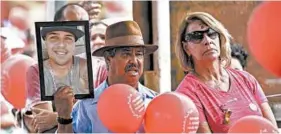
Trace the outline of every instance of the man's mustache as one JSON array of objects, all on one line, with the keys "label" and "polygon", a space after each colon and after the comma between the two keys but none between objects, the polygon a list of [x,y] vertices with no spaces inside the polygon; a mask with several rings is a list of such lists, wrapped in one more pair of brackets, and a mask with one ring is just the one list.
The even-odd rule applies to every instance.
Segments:
[{"label": "man's mustache", "polygon": [[128,64],[125,68],[125,72],[127,72],[131,70],[133,69],[131,68],[136,68],[137,70],[138,71],[140,67],[140,66],[134,63],[132,63]]}]

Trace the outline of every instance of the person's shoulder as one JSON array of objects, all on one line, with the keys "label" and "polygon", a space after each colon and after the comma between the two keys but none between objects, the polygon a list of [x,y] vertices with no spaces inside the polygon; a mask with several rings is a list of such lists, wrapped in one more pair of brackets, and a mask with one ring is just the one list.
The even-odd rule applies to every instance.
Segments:
[{"label": "person's shoulder", "polygon": [[236,76],[241,77],[245,79],[252,79],[255,77],[253,75],[248,72],[244,70],[239,70],[230,68],[226,68],[226,70],[232,74],[233,76],[238,77]]},{"label": "person's shoulder", "polygon": [[37,71],[39,71],[39,65],[36,61],[35,63],[31,64],[28,70]]},{"label": "person's shoulder", "polygon": [[82,68],[87,66],[87,60],[78,56],[74,56],[74,60],[75,60],[80,62],[78,63],[81,68],[82,66]]},{"label": "person's shoulder", "polygon": [[30,66],[28,68],[26,72],[28,80],[29,79],[33,79],[39,77],[39,67],[38,63],[35,63]]},{"label": "person's shoulder", "polygon": [[198,83],[198,79],[197,81],[195,77],[193,74],[189,73],[186,75],[185,76],[178,86],[176,90],[180,89],[185,88],[192,90],[193,90],[194,86],[195,88]]},{"label": "person's shoulder", "polygon": [[94,89],[95,96],[100,96],[100,95],[108,86],[106,80],[104,80],[99,86]]},{"label": "person's shoulder", "polygon": [[77,56],[74,56],[74,60],[79,60],[81,64],[82,63],[87,62],[87,59]]},{"label": "person's shoulder", "polygon": [[190,97],[195,95],[193,94],[198,94],[196,93],[202,91],[203,88],[199,88],[201,87],[199,86],[201,83],[196,77],[194,74],[190,73],[186,75],[176,89],[175,92],[181,93],[189,96]]},{"label": "person's shoulder", "polygon": [[253,86],[251,85],[256,84],[259,82],[257,80],[253,75],[246,71],[242,70],[238,70],[229,68],[230,69],[226,69],[229,71],[233,78],[233,80],[238,81],[245,83],[249,86]]}]

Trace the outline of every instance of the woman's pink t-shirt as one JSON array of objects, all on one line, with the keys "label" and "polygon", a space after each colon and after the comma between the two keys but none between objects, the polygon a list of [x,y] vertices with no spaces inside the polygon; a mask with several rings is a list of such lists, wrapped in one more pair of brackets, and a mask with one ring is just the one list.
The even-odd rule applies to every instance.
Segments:
[{"label": "woman's pink t-shirt", "polygon": [[[199,112],[199,117],[200,123],[204,122],[208,123],[211,130],[215,133],[226,133],[229,129],[232,124],[236,121],[242,117],[249,115],[255,115],[262,116],[262,112],[259,105],[267,101],[267,100],[261,87],[253,76],[248,73],[244,71],[240,71],[231,69],[226,69],[230,77],[230,88],[228,92],[225,92],[218,89],[214,89],[209,87],[198,79],[195,75],[191,74],[187,74],[178,87],[176,91],[182,93],[186,95],[191,99],[192,99],[197,108]],[[230,121],[229,124],[224,124],[225,115],[222,109],[230,109],[232,113],[230,117]]]}]

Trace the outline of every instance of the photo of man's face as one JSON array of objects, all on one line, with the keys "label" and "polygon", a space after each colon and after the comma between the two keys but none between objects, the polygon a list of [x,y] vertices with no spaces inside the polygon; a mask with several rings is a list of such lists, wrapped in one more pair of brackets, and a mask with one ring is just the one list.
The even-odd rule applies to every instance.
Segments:
[{"label": "photo of man's face", "polygon": [[68,62],[72,62],[72,56],[74,55],[75,45],[75,38],[73,34],[68,32],[62,31],[52,31],[46,35],[45,42],[46,47],[49,58],[51,60],[57,64],[62,66],[68,63]]},{"label": "photo of man's face", "polygon": [[[75,21],[71,22],[36,22],[36,32],[37,44],[38,54],[39,74],[40,78],[41,98],[43,100],[54,100],[54,93],[62,87],[67,86],[72,89],[76,99],[89,98],[95,97],[92,91],[93,87],[92,73],[91,56],[89,33],[89,21]],[[88,57],[82,57],[76,56],[82,53],[86,53]]]}]

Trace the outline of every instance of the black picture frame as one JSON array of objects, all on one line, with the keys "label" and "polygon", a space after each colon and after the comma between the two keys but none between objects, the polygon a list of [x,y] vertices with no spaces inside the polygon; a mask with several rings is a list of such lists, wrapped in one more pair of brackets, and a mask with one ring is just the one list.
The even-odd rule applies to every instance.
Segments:
[{"label": "black picture frame", "polygon": [[[89,21],[61,21],[59,22],[35,22],[36,41],[37,47],[38,64],[39,70],[40,85],[41,99],[43,101],[54,100],[54,96],[53,95],[57,90],[59,87],[56,89],[53,88],[54,91],[51,96],[47,94],[46,91],[48,92],[45,86],[45,79],[51,79],[46,75],[44,73],[44,64],[46,64],[47,63],[43,61],[47,60],[46,55],[47,54],[46,50],[43,50],[43,39],[41,31],[42,28],[51,27],[66,27],[64,26],[71,27],[75,27],[79,29],[78,27],[82,28],[81,31],[84,31],[84,36],[81,37],[82,38],[84,37],[84,44],[83,41],[80,45],[76,45],[79,40],[75,41],[75,51],[74,55],[73,56],[77,57],[77,51],[85,52],[86,64],[88,80],[88,89],[86,89],[82,90],[87,92],[88,93],[79,94],[75,94],[75,98],[78,99],[94,98],[93,85],[92,62],[91,49],[90,42],[89,25]],[[70,75],[70,84],[72,79],[78,79],[75,77],[79,77],[79,81],[82,77]],[[77,85],[81,85],[80,80]],[[69,74],[72,74],[72,69],[71,67],[71,73]],[[54,78],[54,75],[52,75],[52,78]],[[80,89],[81,88],[78,89],[78,93]],[[53,80],[54,84],[56,83]],[[79,65],[80,67],[80,63],[79,61]],[[79,73],[80,75],[80,71],[79,69]],[[85,90],[89,90],[88,92]],[[78,56],[80,59],[81,57]],[[74,81],[72,84],[75,83]],[[57,86],[52,86],[55,87]]]}]

